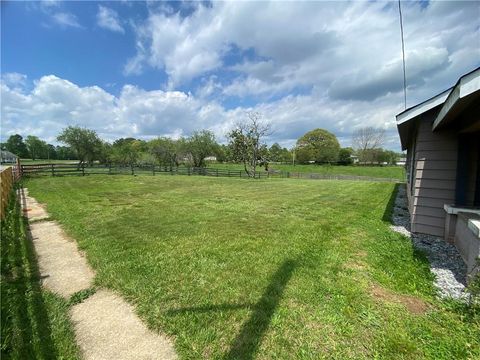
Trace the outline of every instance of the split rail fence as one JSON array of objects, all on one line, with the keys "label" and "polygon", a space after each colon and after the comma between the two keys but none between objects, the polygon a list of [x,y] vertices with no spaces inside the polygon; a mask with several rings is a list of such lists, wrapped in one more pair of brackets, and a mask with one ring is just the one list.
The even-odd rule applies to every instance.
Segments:
[{"label": "split rail fence", "polygon": [[[67,164],[56,163],[52,164],[31,164],[21,165],[21,173],[25,176],[38,176],[36,175],[56,176],[77,175],[82,176],[98,174],[116,175],[120,174],[129,175],[136,175],[145,174],[154,175],[158,174],[175,175],[185,175],[190,176],[195,175],[217,177],[249,178],[248,174],[243,170],[224,169],[208,167],[204,168],[190,167],[175,167],[152,165],[144,165],[131,167],[127,166],[102,165],[96,164],[91,166],[75,164]],[[340,175],[298,172],[274,171],[260,171],[256,173],[255,178],[259,179],[274,178],[314,179],[353,180],[390,182],[399,182],[399,179],[389,178],[381,178],[362,176]]]}]

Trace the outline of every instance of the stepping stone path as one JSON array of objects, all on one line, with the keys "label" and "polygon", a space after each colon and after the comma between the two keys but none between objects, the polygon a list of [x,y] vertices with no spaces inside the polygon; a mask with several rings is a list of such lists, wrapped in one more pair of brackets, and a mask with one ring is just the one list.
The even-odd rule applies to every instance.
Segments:
[{"label": "stepping stone path", "polygon": [[[70,315],[74,328],[77,342],[82,352],[83,358],[87,360],[98,360],[163,359],[168,360],[177,358],[175,351],[171,342],[166,336],[149,330],[141,321],[135,313],[134,308],[121,297],[110,290],[100,289],[82,302],[71,307]],[[49,220],[49,216],[45,208],[34,199],[28,195],[28,189],[19,189],[19,196],[24,214],[29,221],[30,234],[38,257],[39,268],[43,286],[68,300],[75,293],[92,288],[95,274],[88,264],[85,258],[78,250],[75,242],[67,237],[57,222]]]}]

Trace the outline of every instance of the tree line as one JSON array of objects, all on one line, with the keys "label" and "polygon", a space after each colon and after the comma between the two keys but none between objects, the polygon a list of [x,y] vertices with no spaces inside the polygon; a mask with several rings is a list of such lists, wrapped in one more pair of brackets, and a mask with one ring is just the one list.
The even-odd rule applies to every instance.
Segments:
[{"label": "tree line", "polygon": [[161,166],[176,167],[183,165],[197,167],[205,167],[209,158],[218,162],[242,163],[247,174],[255,177],[258,168],[264,167],[267,171],[270,163],[311,164],[322,164],[326,163],[347,165],[354,163],[357,158],[360,163],[381,163],[394,164],[401,154],[382,149],[384,134],[382,130],[371,128],[363,128],[354,132],[352,142],[354,147],[341,148],[337,138],[333,133],[323,129],[315,129],[308,132],[298,139],[295,146],[290,150],[275,143],[268,148],[264,140],[271,134],[269,125],[262,120],[261,113],[249,112],[244,122],[239,123],[227,134],[228,144],[219,144],[212,132],[207,130],[195,131],[191,136],[174,139],[167,137],[158,137],[148,141],[130,137],[117,139],[111,143],[102,140],[94,130],[69,125],[55,138],[64,146],[55,146],[29,134],[25,139],[17,134],[10,136],[6,142],[1,144],[2,149],[8,150],[21,158],[60,160],[78,160],[79,166],[96,162],[104,164],[115,164],[132,167],[137,165],[156,164]]}]

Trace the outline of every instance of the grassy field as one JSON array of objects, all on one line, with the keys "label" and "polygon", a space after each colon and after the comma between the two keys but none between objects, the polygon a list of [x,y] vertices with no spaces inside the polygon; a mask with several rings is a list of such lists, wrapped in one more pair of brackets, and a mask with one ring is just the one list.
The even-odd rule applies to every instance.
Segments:
[{"label": "grassy field", "polygon": [[[398,166],[360,166],[320,165],[287,165],[273,164],[268,167],[274,170],[293,172],[315,173],[333,175],[340,175],[363,176],[383,178],[389,178],[401,180],[405,180],[405,172],[404,167]],[[207,166],[224,169],[234,169],[243,170],[243,165],[239,164],[228,164],[212,163]]]},{"label": "grassy field", "polygon": [[6,217],[1,226],[1,359],[79,359],[78,349],[75,343],[74,336],[67,314],[68,304],[65,300],[47,291],[42,290],[39,281],[39,276],[37,262],[32,243],[27,237],[26,226],[18,203],[11,201],[10,207]]},{"label": "grassy field", "polygon": [[31,194],[41,202],[48,204],[48,210],[78,242],[97,273],[96,284],[120,292],[135,305],[139,314],[152,329],[164,332],[171,336],[182,359],[373,359],[471,359],[479,357],[480,320],[478,314],[458,303],[435,300],[432,278],[425,257],[413,250],[409,240],[391,231],[388,227],[391,199],[396,185],[389,183],[335,181],[244,180],[240,179],[168,176],[143,177],[98,175],[89,177],[47,177],[27,181]]}]

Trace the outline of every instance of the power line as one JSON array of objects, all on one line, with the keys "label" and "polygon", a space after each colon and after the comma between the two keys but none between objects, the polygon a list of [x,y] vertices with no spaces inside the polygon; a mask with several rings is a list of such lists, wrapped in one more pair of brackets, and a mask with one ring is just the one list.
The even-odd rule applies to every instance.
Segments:
[{"label": "power line", "polygon": [[403,26],[403,22],[401,8],[401,0],[398,0],[398,4],[400,21],[401,38],[402,50],[403,70],[403,78],[404,98],[404,103],[405,109],[407,108],[407,104],[406,85],[406,73],[405,56],[404,37]]}]

